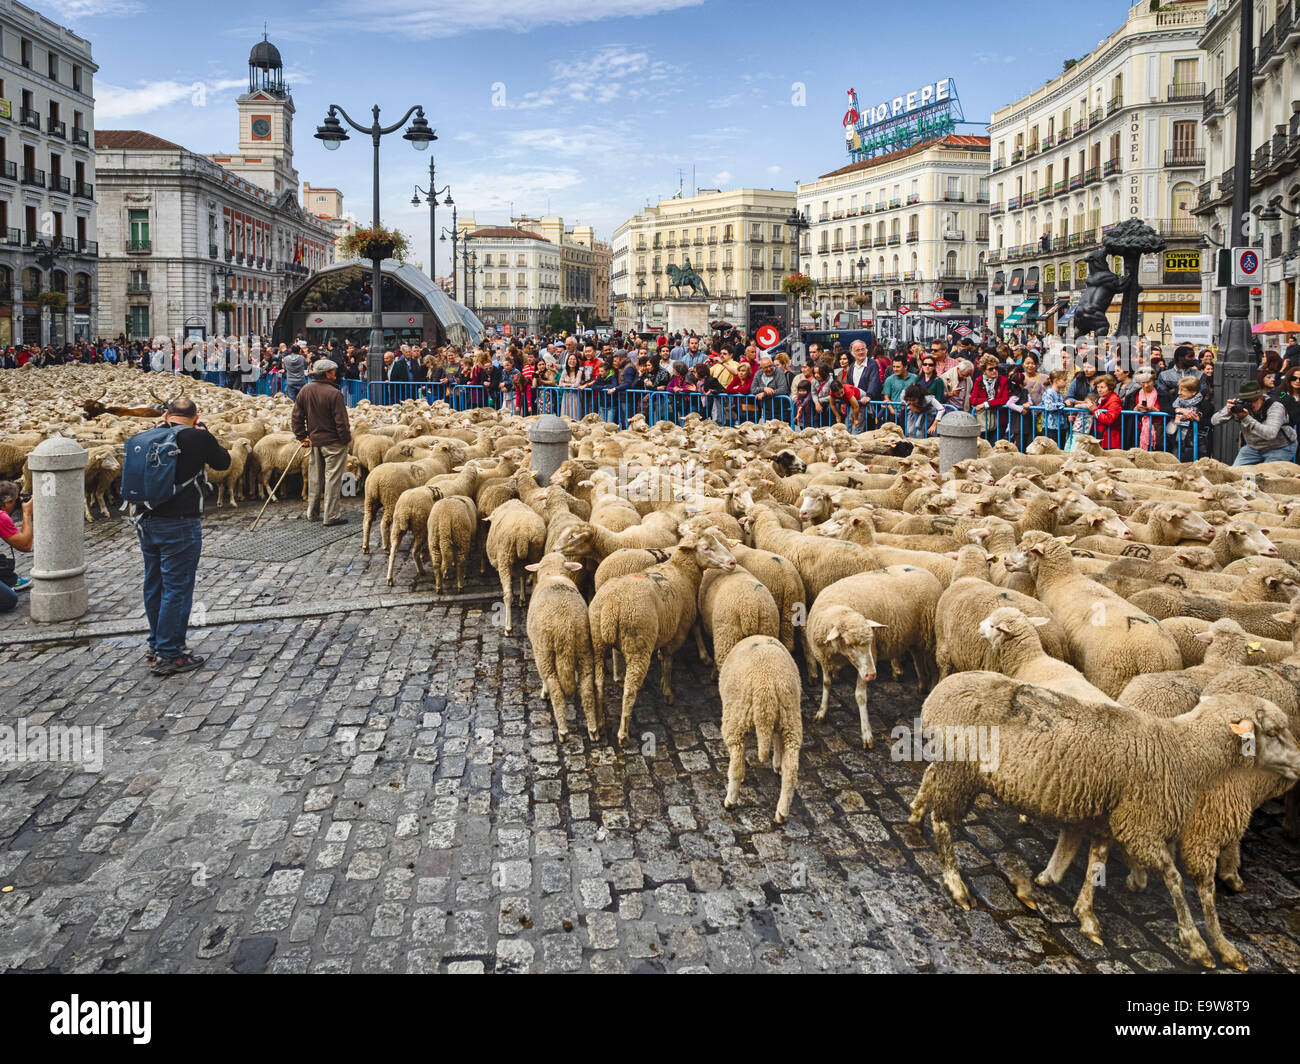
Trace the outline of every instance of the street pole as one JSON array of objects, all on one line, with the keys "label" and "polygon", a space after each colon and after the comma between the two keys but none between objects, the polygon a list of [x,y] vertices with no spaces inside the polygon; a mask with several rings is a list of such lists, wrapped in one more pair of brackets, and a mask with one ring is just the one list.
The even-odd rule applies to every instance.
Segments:
[{"label": "street pole", "polygon": [[[1252,123],[1252,68],[1253,2],[1242,0],[1240,7],[1238,81],[1236,113],[1236,135],[1230,237],[1225,243],[1229,249],[1249,243],[1245,225],[1249,217]],[[1216,398],[1220,402],[1237,397],[1244,383],[1254,378],[1255,363],[1249,321],[1249,290],[1244,286],[1229,285],[1226,296],[1225,319],[1220,336],[1222,354]],[[1227,419],[1215,429],[1214,453],[1221,460],[1231,462],[1239,447],[1239,429],[1235,420]]]}]

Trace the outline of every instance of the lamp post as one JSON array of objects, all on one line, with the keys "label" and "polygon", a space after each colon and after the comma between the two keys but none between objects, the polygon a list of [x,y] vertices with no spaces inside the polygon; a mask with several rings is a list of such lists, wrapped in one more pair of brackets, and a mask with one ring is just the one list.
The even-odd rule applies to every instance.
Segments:
[{"label": "lamp post", "polygon": [[450,184],[439,190],[436,185],[435,170],[435,161],[431,156],[429,167],[429,186],[427,191],[416,184],[411,202],[413,206],[419,206],[421,202],[420,196],[424,195],[430,209],[430,256],[429,271],[430,279],[436,281],[436,255],[437,243],[436,210],[438,196],[446,194],[444,205],[453,206],[454,202],[450,194]]},{"label": "lamp post", "polygon": [[[477,263],[477,253],[466,246],[462,254],[466,275],[467,307],[477,315],[477,295],[476,279]],[[468,246],[468,233],[465,242]]]},{"label": "lamp post", "polygon": [[[373,122],[369,127],[358,124],[339,105],[331,104],[324,122],[313,135],[329,150],[334,150],[349,137],[339,121],[339,114],[357,132],[371,135],[373,147],[373,177],[372,228],[380,225],[380,186],[379,155],[381,138],[402,128],[413,113],[417,116],[402,136],[417,150],[425,150],[437,136],[429,126],[420,105],[412,106],[398,122],[390,126],[384,126],[379,123],[380,109],[376,104],[372,109]],[[381,258],[372,256],[372,303],[370,340],[367,361],[368,388],[374,401],[377,397],[376,386],[384,380],[384,337],[382,319],[382,299]]]},{"label": "lamp post", "polygon": [[[1225,242],[1229,248],[1247,243],[1251,169],[1253,48],[1252,44],[1254,4],[1243,0],[1240,4],[1239,47],[1239,80],[1236,113],[1236,134],[1230,236]],[[1227,290],[1224,321],[1220,335],[1222,355],[1215,396],[1224,400],[1235,398],[1245,382],[1254,379],[1255,366],[1249,320],[1249,292],[1246,287],[1230,285]],[[1215,429],[1215,453],[1222,460],[1231,461],[1238,448],[1239,430],[1235,420],[1229,417]]]},{"label": "lamp post", "polygon": [[[811,224],[805,215],[795,207],[791,212],[786,221],[795,233],[795,273],[802,273],[801,253],[802,243],[802,233],[810,228]],[[801,296],[794,294],[793,299],[792,329],[794,343],[801,343]]]},{"label": "lamp post", "polygon": [[[457,274],[457,251],[459,239],[457,223],[457,209],[453,204],[453,225],[449,234],[447,228],[443,229],[439,238],[441,242],[446,242],[450,238],[452,245],[452,255],[451,259],[452,269],[452,300],[459,300]],[[449,195],[446,202],[452,202]]]},{"label": "lamp post", "polygon": [[646,316],[646,305],[644,295],[644,290],[646,282],[644,278],[638,279],[638,301],[641,324],[641,332],[647,331]]}]

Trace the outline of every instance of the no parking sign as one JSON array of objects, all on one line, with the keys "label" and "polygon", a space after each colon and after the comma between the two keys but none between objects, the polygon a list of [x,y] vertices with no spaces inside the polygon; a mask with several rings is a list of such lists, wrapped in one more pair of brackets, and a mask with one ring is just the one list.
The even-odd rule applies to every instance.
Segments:
[{"label": "no parking sign", "polygon": [[1232,248],[1232,285],[1237,286],[1253,286],[1260,278],[1261,257],[1259,249],[1248,247]]}]

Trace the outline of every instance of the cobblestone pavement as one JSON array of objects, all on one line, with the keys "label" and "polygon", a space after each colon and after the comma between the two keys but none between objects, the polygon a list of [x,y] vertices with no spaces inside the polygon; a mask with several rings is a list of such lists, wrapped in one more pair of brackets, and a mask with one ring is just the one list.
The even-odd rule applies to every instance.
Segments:
[{"label": "cobblestone pavement", "polygon": [[[8,720],[103,727],[106,764],[98,774],[67,765],[24,764],[0,773],[0,971],[434,972],[439,971],[1187,971],[1166,892],[1126,893],[1118,861],[1096,904],[1107,946],[1084,940],[1069,909],[1083,874],[1077,864],[1060,889],[1037,889],[1038,912],[1024,908],[1008,882],[1042,866],[1052,835],[986,802],[958,833],[957,851],[978,904],[963,913],[942,889],[929,839],[905,824],[921,766],[889,760],[885,735],[920,711],[913,684],[874,685],[875,750],[860,750],[851,684],[839,683],[828,719],[806,727],[798,793],[787,825],[772,825],[779,781],[753,754],[737,810],[722,810],[727,756],[719,735],[717,690],[688,650],[677,673],[678,706],[663,707],[652,676],[635,710],[636,751],[589,743],[581,726],[561,749],[521,632],[505,641],[488,603],[400,600],[381,606],[383,559],[358,554],[358,532],[291,561],[258,565],[215,558],[219,545],[246,535],[254,510],[212,516],[198,598],[234,618],[249,601],[284,615],[193,630],[190,644],[210,662],[197,673],[160,681],[142,668],[133,541],[119,521],[91,527],[97,626],[122,633],[40,643],[23,617],[0,618],[9,639],[0,654]],[[1300,846],[1282,836],[1277,802],[1257,814],[1242,851],[1248,891],[1219,899],[1225,929],[1255,970],[1300,972]],[[295,507],[273,507],[270,528],[284,527]],[[394,591],[409,590],[409,560]]]}]

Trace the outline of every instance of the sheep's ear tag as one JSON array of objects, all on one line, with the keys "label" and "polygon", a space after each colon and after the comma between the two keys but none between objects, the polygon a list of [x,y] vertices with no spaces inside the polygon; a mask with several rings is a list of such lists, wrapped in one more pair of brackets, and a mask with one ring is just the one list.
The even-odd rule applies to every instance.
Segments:
[{"label": "sheep's ear tag", "polygon": [[1231,722],[1230,727],[1235,734],[1242,737],[1249,737],[1253,736],[1253,723],[1248,720],[1240,720],[1242,721]]},{"label": "sheep's ear tag", "polygon": [[1257,653],[1262,651],[1262,647],[1261,642],[1253,641],[1247,643],[1248,650],[1253,653]]}]

